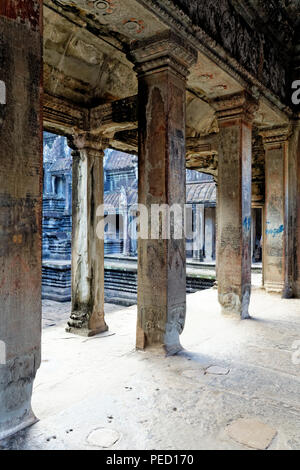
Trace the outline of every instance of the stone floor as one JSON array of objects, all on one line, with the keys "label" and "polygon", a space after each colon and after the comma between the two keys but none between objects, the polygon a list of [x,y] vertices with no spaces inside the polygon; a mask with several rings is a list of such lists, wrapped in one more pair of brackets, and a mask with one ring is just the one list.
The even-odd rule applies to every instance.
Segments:
[{"label": "stone floor", "polygon": [[136,308],[108,308],[107,320],[111,331],[103,336],[87,339],[64,333],[64,322],[45,329],[43,335],[43,361],[35,383],[33,398],[33,408],[40,421],[31,428],[0,444],[2,449],[146,449],[246,449],[250,448],[289,449],[300,449],[300,357],[296,348],[300,349],[300,300],[283,300],[275,295],[268,295],[258,289],[253,292],[251,307],[253,319],[245,321],[220,316],[216,289],[188,295],[188,312],[186,326],[182,339],[184,351],[176,357],[163,358],[153,352],[136,352],[134,348],[135,340]]}]

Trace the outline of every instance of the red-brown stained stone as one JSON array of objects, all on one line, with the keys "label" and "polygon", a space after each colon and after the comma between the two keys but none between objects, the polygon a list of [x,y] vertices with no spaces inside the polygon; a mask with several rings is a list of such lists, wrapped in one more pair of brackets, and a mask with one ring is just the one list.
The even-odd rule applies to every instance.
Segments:
[{"label": "red-brown stained stone", "polygon": [[252,145],[252,134],[251,119],[257,103],[245,94],[240,94],[215,103],[220,126],[219,143],[218,196],[217,249],[218,281],[219,299],[223,313],[240,315],[244,319],[249,317],[248,307],[249,308],[251,289],[251,207]]},{"label": "red-brown stained stone", "polygon": [[42,0],[1,0],[0,7],[0,15],[5,17],[30,26],[30,29],[37,31],[41,29],[42,23]]},{"label": "red-brown stained stone", "polygon": [[[146,205],[150,212],[152,204],[179,204],[183,208],[185,201],[185,81],[174,74],[170,69],[159,73],[143,75],[139,81],[140,144],[139,159],[139,202]],[[174,353],[180,349],[179,336],[184,326],[186,303],[185,242],[184,237],[180,240],[139,240],[139,274],[137,347],[141,349],[151,346],[163,346],[169,354]],[[152,224],[149,218],[149,231]]]},{"label": "red-brown stained stone", "polygon": [[[0,288],[0,340],[6,343],[6,365],[0,368],[0,438],[33,423],[35,419],[31,409],[31,390],[36,371],[40,363],[41,319],[41,211],[42,195],[41,190],[42,170],[42,127],[41,98],[42,40],[39,28],[40,8],[41,2],[11,2],[1,2],[0,29],[0,55],[1,59],[0,80],[5,83],[6,93],[5,104],[0,104]],[[24,23],[31,24],[33,28],[28,28]]]}]

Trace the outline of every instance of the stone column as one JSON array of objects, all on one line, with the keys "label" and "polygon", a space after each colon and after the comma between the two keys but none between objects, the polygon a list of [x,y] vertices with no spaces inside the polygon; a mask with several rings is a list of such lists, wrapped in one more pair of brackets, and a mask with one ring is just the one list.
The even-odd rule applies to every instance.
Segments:
[{"label": "stone column", "polygon": [[205,211],[205,261],[207,262],[211,262],[215,260],[215,231],[216,223],[215,212],[215,208],[206,208]]},{"label": "stone column", "polygon": [[288,146],[288,154],[285,167],[285,283],[283,295],[284,298],[300,298],[300,251],[298,248],[300,245],[300,220],[299,216],[300,210],[300,119],[291,121],[290,125],[291,133]]},{"label": "stone column", "polygon": [[218,263],[218,280],[219,300],[223,313],[239,315],[244,319],[249,318],[249,306],[251,290],[251,197],[252,155],[252,123],[257,104],[255,100],[245,92],[231,96],[215,101],[220,130],[219,137],[218,201],[218,249],[217,259]]},{"label": "stone column", "polygon": [[204,212],[205,208],[204,204],[196,204],[195,224],[194,245],[193,252],[194,250],[194,259],[201,261],[203,261],[204,245],[205,235]]},{"label": "stone column", "polygon": [[264,142],[265,152],[265,180],[266,184],[265,203],[264,251],[263,257],[264,269],[264,286],[267,291],[274,292],[283,293],[285,278],[285,199],[285,170],[288,153],[288,143],[290,132],[289,127],[265,130],[261,133]]},{"label": "stone column", "polygon": [[138,74],[139,90],[139,203],[144,205],[148,210],[149,215],[146,224],[149,229],[148,239],[139,239],[137,349],[155,346],[164,349],[167,354],[175,354],[181,349],[179,337],[184,328],[186,309],[186,251],[184,229],[180,239],[175,239],[172,229],[170,239],[150,239],[151,213],[151,206],[165,204],[169,206],[178,205],[183,215],[177,217],[176,223],[183,227],[184,207],[186,200],[186,167],[185,138],[186,116],[186,80],[188,73],[188,67],[196,61],[197,53],[178,37],[170,33],[143,43],[136,43],[132,52]]},{"label": "stone column", "polygon": [[72,233],[72,312],[66,331],[83,336],[93,336],[108,330],[104,317],[104,230],[101,238],[97,235],[96,230],[99,220],[97,216],[97,209],[104,204],[103,169],[103,161],[105,145],[101,138],[96,136],[81,136],[75,138],[70,146],[77,149],[73,153],[73,205],[72,216],[73,220]]},{"label": "stone column", "polygon": [[42,1],[33,0],[29,2],[0,2],[0,83],[1,87],[0,100],[0,282],[0,440],[5,438],[34,423],[36,419],[31,409],[31,398],[33,382],[40,362],[41,324],[41,247],[42,169],[42,130],[43,122],[41,108],[42,74]]}]

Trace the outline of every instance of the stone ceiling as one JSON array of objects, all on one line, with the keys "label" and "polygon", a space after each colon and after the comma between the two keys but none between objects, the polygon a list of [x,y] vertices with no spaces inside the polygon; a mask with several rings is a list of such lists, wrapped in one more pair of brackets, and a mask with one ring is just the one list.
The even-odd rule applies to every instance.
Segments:
[{"label": "stone ceiling", "polygon": [[[169,29],[170,23],[163,17],[153,13],[153,4],[180,5],[188,4],[191,10],[195,4],[199,9],[200,2],[191,3],[184,0],[173,1],[117,0],[44,0],[44,85],[46,94],[65,99],[77,105],[89,108],[137,94],[137,80],[132,63],[127,59],[130,44],[137,39],[144,39]],[[217,126],[214,114],[209,102],[218,97],[240,92],[247,84],[240,73],[233,73],[227,63],[227,55],[221,58],[225,64],[216,63],[214,59],[199,48],[198,61],[191,70],[187,88],[187,128],[189,136],[196,137],[217,131]],[[287,45],[292,38],[299,19],[298,11],[300,0],[279,0],[273,1],[251,0],[229,0],[233,6],[249,25],[268,29],[270,34]],[[282,113],[271,107],[266,101],[262,100],[256,119],[258,125],[264,126],[278,124],[283,118]],[[228,4],[228,0],[224,0],[224,5]]]}]

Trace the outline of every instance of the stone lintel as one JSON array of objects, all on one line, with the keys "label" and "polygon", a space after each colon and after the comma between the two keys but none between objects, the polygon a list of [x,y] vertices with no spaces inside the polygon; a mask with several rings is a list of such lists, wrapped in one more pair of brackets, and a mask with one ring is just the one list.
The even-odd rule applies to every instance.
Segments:
[{"label": "stone lintel", "polygon": [[131,60],[136,64],[136,70],[139,75],[161,71],[165,69],[172,69],[174,73],[186,79],[189,73],[189,68],[196,63],[198,56],[198,52],[193,47],[172,31],[168,31],[143,41],[138,41],[134,43],[131,49],[130,56]]},{"label": "stone lintel", "polygon": [[280,144],[284,143],[288,141],[292,133],[290,126],[282,126],[280,127],[276,127],[264,129],[260,131],[260,135],[262,136],[264,145],[266,147],[271,147],[275,144]]},{"label": "stone lintel", "polygon": [[88,151],[95,156],[103,157],[105,149],[109,147],[109,139],[104,138],[102,134],[94,134],[90,132],[77,132],[70,137],[68,141],[70,148],[78,152],[83,151]]},{"label": "stone lintel", "polygon": [[244,90],[243,92],[215,99],[211,104],[216,111],[216,116],[220,124],[235,120],[240,119],[246,122],[252,123],[254,119],[254,116],[259,107],[258,101],[251,94]]},{"label": "stone lintel", "polygon": [[74,131],[74,129],[83,129],[87,128],[88,116],[88,110],[69,102],[64,99],[55,97],[49,94],[45,93],[43,99],[43,119],[45,128],[50,131],[58,131],[65,135],[71,135]]},{"label": "stone lintel", "polygon": [[94,132],[101,130],[101,133],[108,136],[112,136],[117,132],[135,129],[138,127],[137,104],[138,97],[136,95],[131,97],[100,105],[90,110],[90,129]]}]

